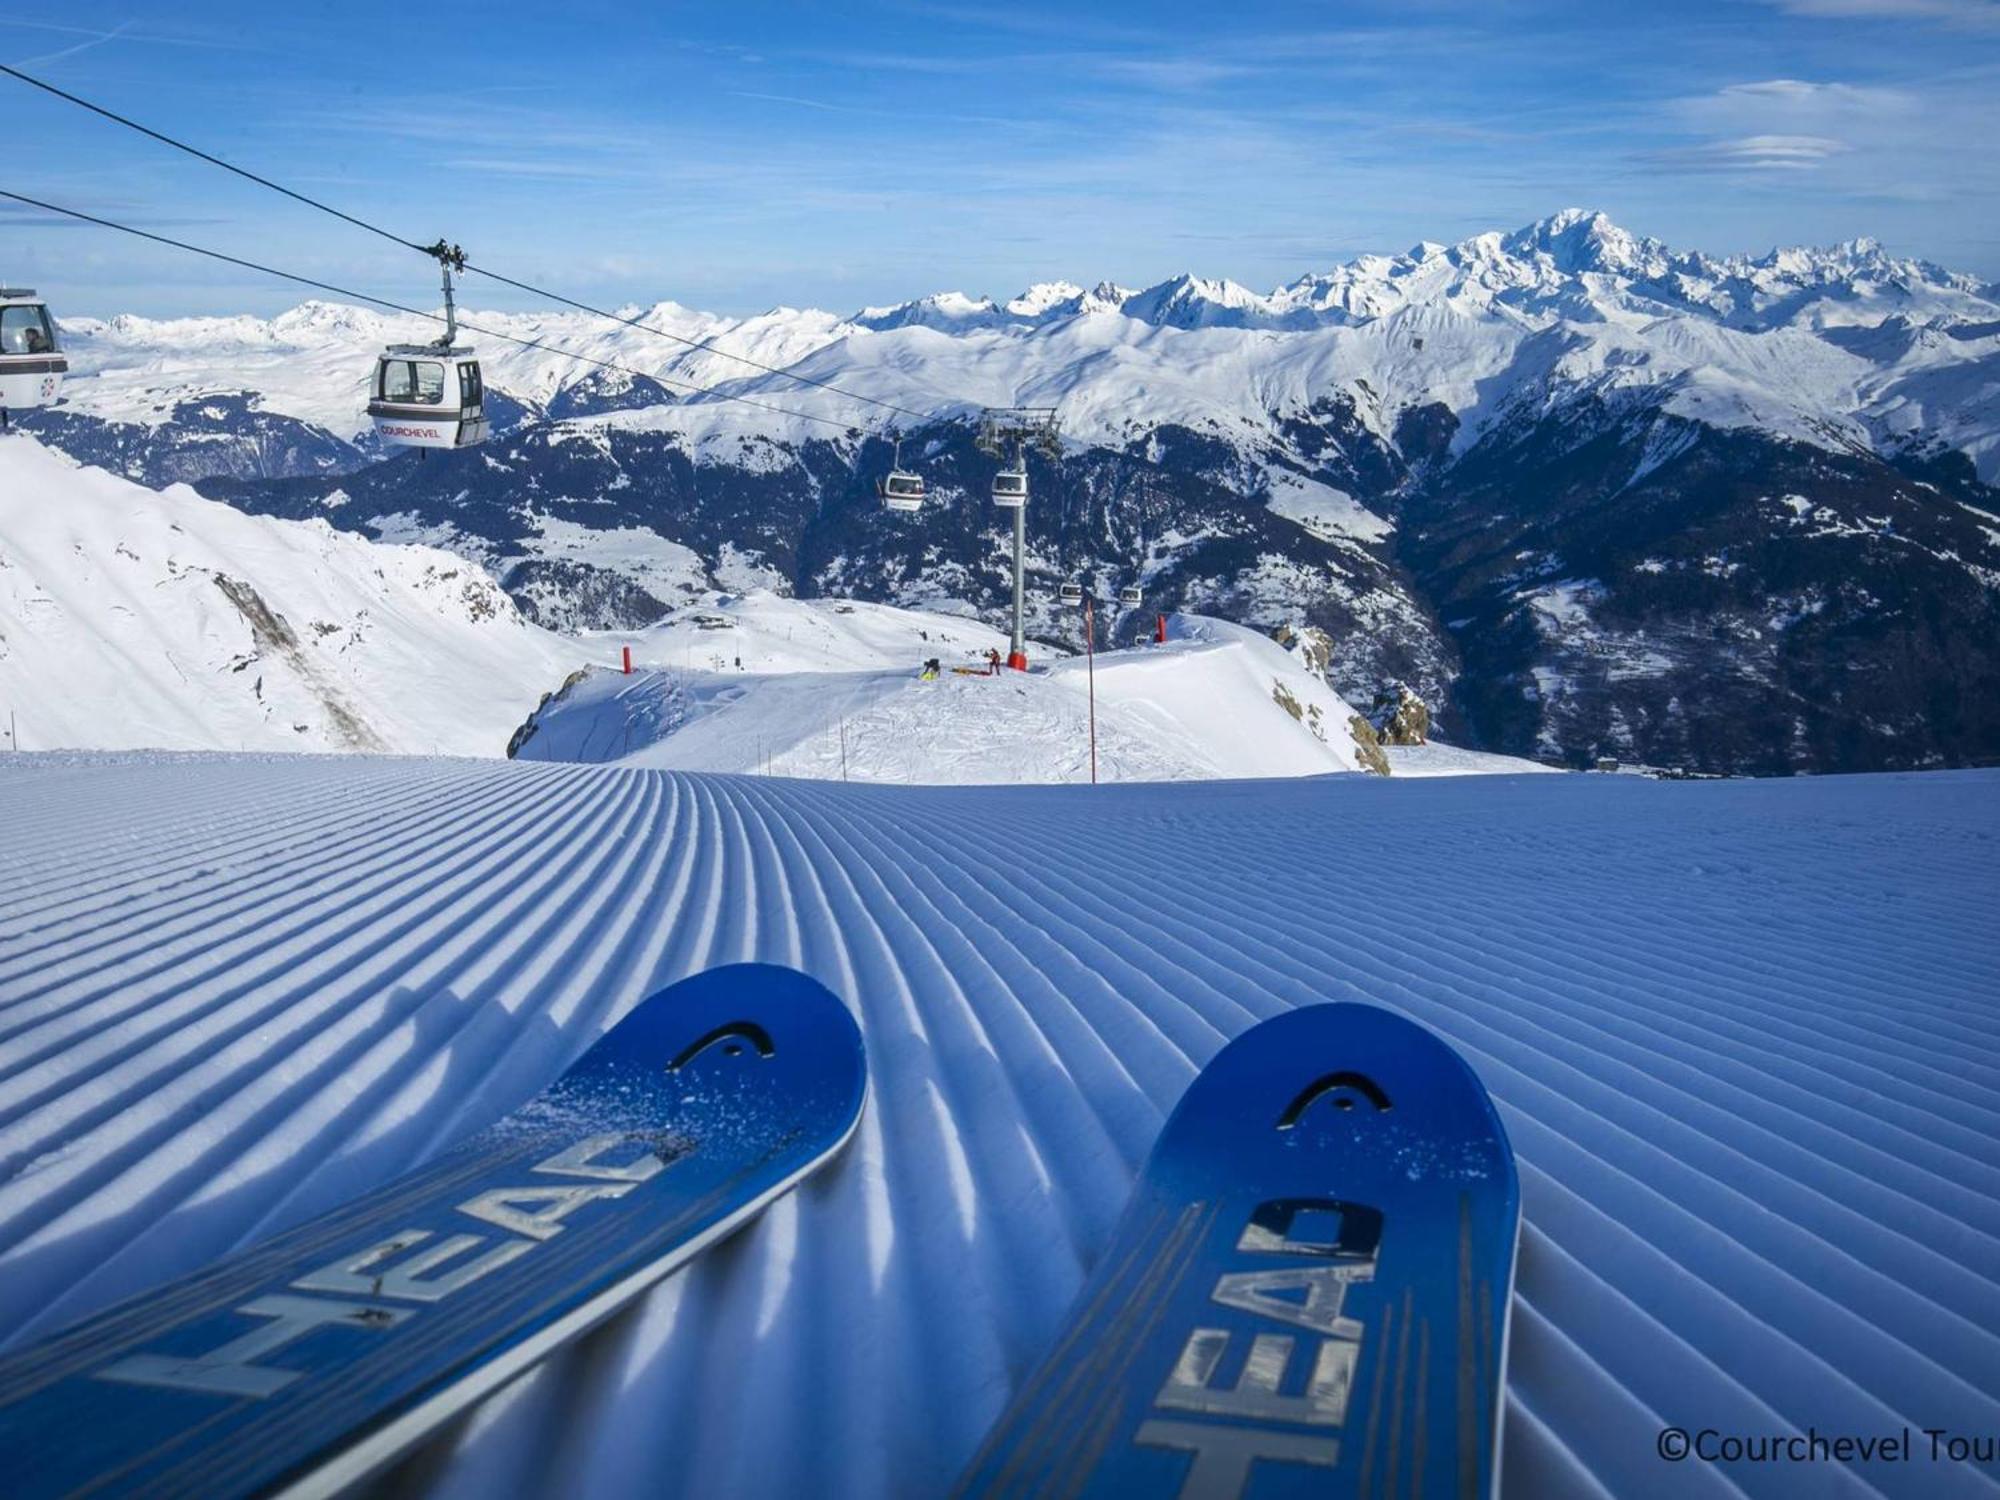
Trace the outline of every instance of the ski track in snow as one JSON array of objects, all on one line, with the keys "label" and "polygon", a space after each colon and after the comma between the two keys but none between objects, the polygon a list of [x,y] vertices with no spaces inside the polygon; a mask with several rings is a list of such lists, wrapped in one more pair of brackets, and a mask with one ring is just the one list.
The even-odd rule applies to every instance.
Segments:
[{"label": "ski track in snow", "polygon": [[352,758],[14,756],[0,777],[0,1332],[16,1344],[377,1185],[521,1102],[653,988],[715,964],[757,958],[806,968],[856,1007],[871,1051],[871,1107],[845,1158],[738,1237],[487,1402],[400,1466],[383,1489],[443,1496],[939,1495],[1047,1343],[1109,1238],[1138,1163],[1196,1068],[1254,1020],[1301,1002],[1361,998],[1404,1010],[1456,1044],[1495,1094],[1520,1158],[1525,1215],[1512,1343],[1504,1487],[1509,1495],[2000,1495],[2000,1480],[1975,1468],[1662,1465],[1658,1429],[1992,1432],[2000,1385],[2000,986],[1990,923],[2000,895],[2000,773],[1668,785],[1627,777],[1362,778],[1133,787],[887,788],[599,767]]}]

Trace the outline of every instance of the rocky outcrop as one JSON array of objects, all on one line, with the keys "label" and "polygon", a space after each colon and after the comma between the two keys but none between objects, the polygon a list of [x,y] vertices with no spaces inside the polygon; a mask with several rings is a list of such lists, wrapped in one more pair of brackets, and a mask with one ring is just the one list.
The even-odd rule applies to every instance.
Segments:
[{"label": "rocky outcrop", "polygon": [[1402,746],[1422,745],[1428,742],[1431,718],[1429,710],[1421,698],[1406,684],[1394,683],[1378,692],[1371,707],[1369,719],[1382,744]]},{"label": "rocky outcrop", "polygon": [[510,737],[505,753],[508,759],[516,758],[520,749],[532,739],[539,729],[539,716],[551,703],[561,700],[576,686],[592,674],[592,668],[584,667],[571,672],[557,689],[543,694],[535,709]]},{"label": "rocky outcrop", "polygon": [[1349,720],[1349,730],[1355,744],[1357,761],[1362,769],[1377,775],[1388,776],[1392,774],[1391,765],[1375,729],[1364,716],[1357,714]]},{"label": "rocky outcrop", "polygon": [[1333,668],[1334,643],[1330,633],[1315,625],[1294,625],[1280,624],[1272,632],[1273,639],[1296,656],[1304,669],[1316,676],[1326,679]]}]

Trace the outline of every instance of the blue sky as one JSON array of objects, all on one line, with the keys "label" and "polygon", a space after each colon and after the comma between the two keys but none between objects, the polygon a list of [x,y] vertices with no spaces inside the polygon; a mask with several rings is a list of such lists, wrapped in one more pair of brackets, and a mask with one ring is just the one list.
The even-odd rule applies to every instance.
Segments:
[{"label": "blue sky", "polygon": [[[1571,203],[1603,208],[1632,230],[1719,252],[1874,235],[1894,249],[2000,279],[2000,0],[1401,1],[1394,4],[1022,4],[847,0],[840,4],[378,3],[319,5],[0,0],[0,59],[417,238],[449,234],[491,265],[582,297],[752,311],[780,303],[850,310],[949,287],[1006,296],[1039,279],[1149,283],[1186,268],[1264,288],[1354,255],[1518,225]],[[1,185],[402,300],[434,290],[418,259],[0,77]],[[0,206],[0,279],[35,283],[75,313],[272,311],[300,300],[296,288]],[[523,299],[474,285],[473,305],[523,306]]]}]

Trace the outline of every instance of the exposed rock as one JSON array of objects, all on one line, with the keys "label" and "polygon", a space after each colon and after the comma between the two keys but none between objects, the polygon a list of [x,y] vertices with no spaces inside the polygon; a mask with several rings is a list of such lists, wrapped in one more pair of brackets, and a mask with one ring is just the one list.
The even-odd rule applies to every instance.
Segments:
[{"label": "exposed rock", "polygon": [[1282,646],[1297,656],[1303,668],[1317,677],[1327,678],[1333,666],[1333,640],[1330,634],[1319,626],[1308,624],[1300,626],[1281,624],[1272,631],[1273,638]]},{"label": "exposed rock", "polygon": [[510,737],[506,750],[507,759],[515,759],[519,750],[531,740],[539,729],[539,715],[553,702],[563,699],[575,686],[588,678],[594,669],[590,667],[584,667],[571,672],[557,689],[543,694],[535,709]]},{"label": "exposed rock", "polygon": [[[338,686],[319,670],[289,623],[271,608],[255,588],[247,583],[216,571],[211,575],[219,591],[232,603],[248,626],[257,651],[282,659],[319,701],[339,738],[354,750],[385,751],[388,745],[348,702]],[[309,733],[310,725],[293,724],[295,732]],[[231,668],[241,672],[249,663],[246,659]],[[258,680],[258,695],[261,699],[261,676]]]},{"label": "exposed rock", "polygon": [[1394,683],[1377,692],[1369,716],[1382,744],[1403,746],[1427,744],[1430,726],[1430,712],[1420,697],[1406,684]]},{"label": "exposed rock", "polygon": [[1355,743],[1357,760],[1362,769],[1381,776],[1392,775],[1392,768],[1374,728],[1363,715],[1356,714],[1349,720],[1349,729]]}]

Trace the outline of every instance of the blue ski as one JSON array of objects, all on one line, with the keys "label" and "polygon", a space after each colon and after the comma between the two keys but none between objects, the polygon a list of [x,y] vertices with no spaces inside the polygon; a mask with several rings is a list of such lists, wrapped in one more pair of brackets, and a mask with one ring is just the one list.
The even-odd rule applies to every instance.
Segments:
[{"label": "blue ski", "polygon": [[1185,1500],[1447,1496],[1475,1500],[1493,1494],[1519,1201],[1511,1150],[1486,1092],[1458,1055],[1426,1029],[1378,1007],[1341,1004],[1308,1006],[1270,1019],[1228,1044],[1186,1090],[1147,1161],[1111,1248],[1078,1298],[1064,1336],[1018,1391],[958,1486],[961,1496],[1181,1497]]},{"label": "blue ski", "polygon": [[543,1094],[422,1170],[212,1268],[139,1297],[0,1362],[0,1467],[10,1499],[87,1494],[211,1497],[327,1494],[376,1470],[460,1411],[742,1225],[840,1149],[859,1121],[867,1080],[861,1036],[847,1009],[816,981],[784,968],[745,964],[711,971],[657,993],[626,1016]]}]

